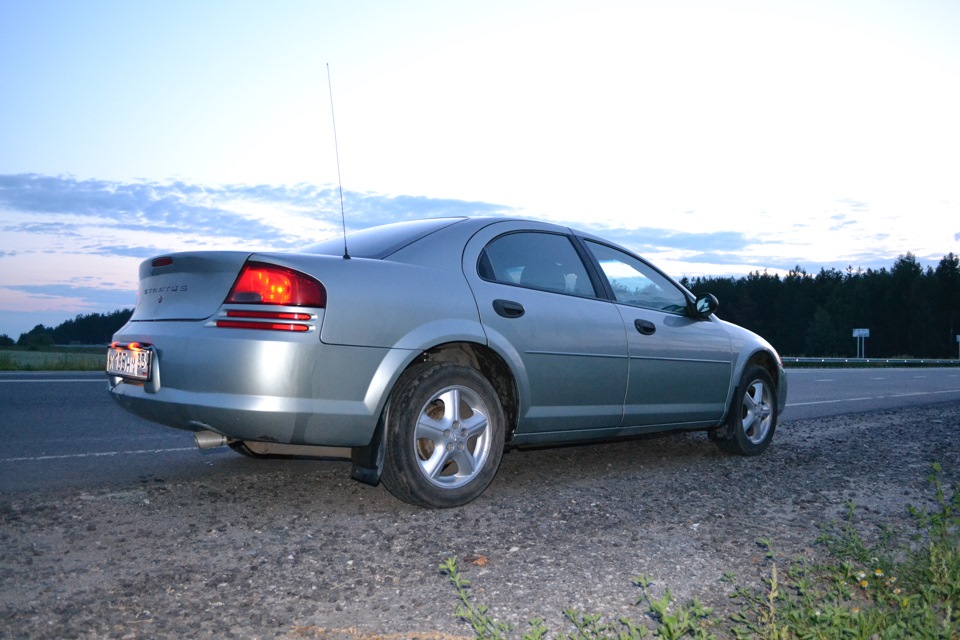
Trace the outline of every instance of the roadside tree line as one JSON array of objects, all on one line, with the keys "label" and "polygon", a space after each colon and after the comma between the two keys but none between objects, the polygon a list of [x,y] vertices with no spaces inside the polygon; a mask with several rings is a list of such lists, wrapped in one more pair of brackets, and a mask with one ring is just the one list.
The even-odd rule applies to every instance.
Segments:
[{"label": "roadside tree line", "polygon": [[744,326],[767,338],[783,356],[853,357],[857,355],[853,329],[870,329],[870,335],[865,342],[865,356],[871,357],[954,358],[958,356],[957,336],[960,332],[960,258],[952,253],[945,256],[936,267],[923,268],[912,253],[907,253],[896,260],[891,269],[823,269],[814,276],[797,266],[784,277],[756,271],[743,278],[701,277],[682,280],[695,293],[712,292],[720,301],[719,317]]},{"label": "roadside tree line", "polygon": [[124,309],[105,314],[97,313],[79,315],[54,327],[49,327],[39,324],[29,331],[20,335],[16,343],[7,335],[0,336],[0,346],[18,346],[32,348],[39,348],[55,345],[98,345],[110,343],[113,334],[127,322],[132,314],[132,309]]}]

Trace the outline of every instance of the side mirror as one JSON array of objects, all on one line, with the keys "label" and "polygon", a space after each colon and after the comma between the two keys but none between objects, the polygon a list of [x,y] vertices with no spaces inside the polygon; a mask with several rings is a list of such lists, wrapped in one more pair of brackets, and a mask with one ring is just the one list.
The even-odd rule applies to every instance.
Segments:
[{"label": "side mirror", "polygon": [[713,294],[705,293],[698,296],[695,301],[695,309],[697,317],[705,319],[709,317],[715,313],[719,307],[719,303],[717,299]]}]

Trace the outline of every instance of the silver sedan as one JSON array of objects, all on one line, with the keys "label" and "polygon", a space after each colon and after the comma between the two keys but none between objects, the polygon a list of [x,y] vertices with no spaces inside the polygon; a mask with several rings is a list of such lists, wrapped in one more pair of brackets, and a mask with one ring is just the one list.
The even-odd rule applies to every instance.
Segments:
[{"label": "silver sedan", "polygon": [[403,501],[430,507],[460,506],[481,495],[494,477],[506,447],[625,438],[654,431],[705,430],[723,451],[754,456],[768,448],[787,397],[787,378],[774,348],[756,334],[718,319],[713,295],[695,296],[653,265],[614,243],[587,233],[547,223],[505,218],[444,218],[404,222],[371,228],[294,253],[192,252],[159,256],[141,263],[137,308],[108,351],[107,370],[111,395],[126,409],[151,421],[194,432],[201,446],[224,444],[253,457],[300,447],[338,447],[352,455],[354,479],[384,486]]}]

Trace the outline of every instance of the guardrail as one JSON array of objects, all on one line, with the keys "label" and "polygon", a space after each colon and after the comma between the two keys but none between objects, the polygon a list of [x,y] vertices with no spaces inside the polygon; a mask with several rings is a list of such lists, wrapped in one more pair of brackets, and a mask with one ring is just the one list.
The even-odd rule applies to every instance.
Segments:
[{"label": "guardrail", "polygon": [[960,359],[918,359],[896,358],[833,358],[811,357],[783,357],[782,360],[785,366],[819,366],[872,367],[897,366],[910,367],[933,366],[960,366]]}]

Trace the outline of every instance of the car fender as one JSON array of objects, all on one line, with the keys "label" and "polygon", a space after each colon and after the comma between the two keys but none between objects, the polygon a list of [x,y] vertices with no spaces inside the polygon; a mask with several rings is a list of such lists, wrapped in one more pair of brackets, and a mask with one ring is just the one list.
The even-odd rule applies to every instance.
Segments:
[{"label": "car fender", "polygon": [[320,338],[324,343],[392,348],[415,349],[447,335],[462,333],[473,335],[478,330],[461,328],[472,322],[479,325],[479,314],[471,292],[461,273],[448,269],[422,267],[395,262],[364,260],[354,258],[345,266],[339,264],[339,271],[325,283],[328,300]]},{"label": "car fender", "polygon": [[399,338],[396,344],[389,350],[372,377],[365,396],[365,404],[376,416],[381,413],[390,393],[403,372],[423,353],[439,345],[457,342],[486,344],[486,337],[479,322],[463,319],[457,320],[446,319],[433,321],[415,328]]},{"label": "car fender", "polygon": [[481,323],[468,320],[437,320],[417,327],[401,337],[393,348],[389,349],[372,377],[363,402],[373,415],[379,417],[369,445],[354,448],[352,452],[352,478],[371,485],[378,485],[382,471],[387,407],[393,390],[404,371],[427,351],[442,344],[457,343],[468,343],[485,344],[486,340]]},{"label": "car fender", "polygon": [[732,405],[740,380],[749,363],[754,361],[759,357],[771,360],[776,364],[775,381],[777,385],[778,415],[782,413],[786,405],[787,393],[787,376],[776,350],[762,337],[748,330],[733,324],[722,321],[730,336],[733,352],[737,354],[732,372],[727,402],[727,415]]}]

